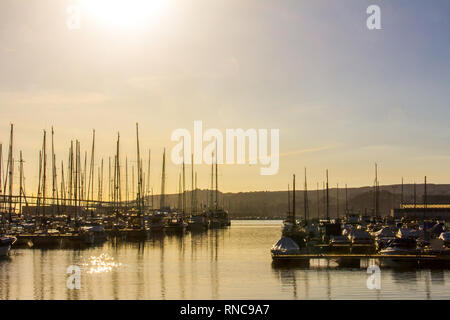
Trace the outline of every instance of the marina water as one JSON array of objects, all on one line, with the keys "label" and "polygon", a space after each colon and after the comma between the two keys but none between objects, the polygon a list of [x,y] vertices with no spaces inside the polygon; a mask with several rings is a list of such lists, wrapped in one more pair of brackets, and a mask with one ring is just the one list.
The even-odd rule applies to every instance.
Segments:
[{"label": "marina water", "polygon": [[[193,299],[450,299],[450,270],[420,269],[407,270],[381,269],[381,290],[367,288],[367,265],[362,264],[361,268],[340,268],[332,263],[313,261],[309,268],[273,266],[269,248],[280,238],[282,221],[233,220],[230,228],[197,233],[188,232],[183,236],[171,235],[152,236],[145,242],[115,242],[110,240],[101,246],[80,250],[58,249],[12,249],[10,257],[0,260],[0,299]],[[80,289],[67,288],[68,270],[70,266],[80,267]]]}]

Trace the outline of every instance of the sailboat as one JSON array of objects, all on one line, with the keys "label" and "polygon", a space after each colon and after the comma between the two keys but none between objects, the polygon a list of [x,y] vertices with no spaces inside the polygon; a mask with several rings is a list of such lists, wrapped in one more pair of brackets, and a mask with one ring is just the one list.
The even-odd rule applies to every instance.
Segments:
[{"label": "sailboat", "polygon": [[138,186],[136,202],[137,204],[137,214],[134,223],[130,225],[131,229],[126,229],[126,234],[127,238],[131,239],[140,240],[145,240],[148,235],[148,231],[146,228],[144,221],[144,214],[145,210],[143,192],[143,181],[142,160],[140,155],[139,132],[138,123],[136,123],[137,153],[137,168]]},{"label": "sailboat", "polygon": [[[9,175],[9,182],[8,180],[9,188],[9,211],[8,216],[9,214],[8,220],[10,224],[12,221],[12,205],[13,171],[13,151],[12,153],[13,147],[13,124],[11,124],[10,143],[9,147],[8,164],[7,170]],[[11,247],[17,239],[12,236],[0,236],[0,257],[8,255]],[[1,177],[2,173],[0,169],[0,185],[1,183]],[[2,160],[0,154],[0,161]],[[1,193],[1,186],[0,188],[0,195]],[[4,214],[2,213],[2,219]],[[1,148],[0,153],[1,155]],[[1,163],[0,168],[1,170]],[[6,187],[6,180],[5,185]]]},{"label": "sailboat", "polygon": [[170,207],[166,207],[165,202],[165,160],[166,152],[164,148],[163,157],[162,168],[161,185],[160,206],[159,210],[155,210],[149,218],[149,224],[151,233],[158,232],[162,232],[164,229],[168,215],[170,211]]},{"label": "sailboat", "polygon": [[165,227],[165,231],[169,233],[172,232],[176,233],[179,232],[183,232],[187,229],[187,224],[184,220],[183,213],[175,212],[170,212],[167,218]]},{"label": "sailboat", "polygon": [[285,220],[283,221],[282,232],[283,235],[286,234],[290,233],[295,226],[296,224],[295,214],[291,213],[291,209],[290,204],[291,200],[290,199],[290,188],[288,184],[288,194],[287,192],[288,198],[288,207],[287,216]]},{"label": "sailboat", "polygon": [[181,200],[178,206],[178,210],[169,213],[165,228],[165,232],[173,232],[177,233],[181,232],[181,233],[185,231],[188,225],[184,219],[186,210],[186,203],[185,180],[185,172],[184,149],[184,140],[183,143],[183,153],[182,174],[182,178],[183,184],[181,187],[181,177],[180,175],[179,188],[179,199]]},{"label": "sailboat", "polygon": [[[293,175],[293,190],[292,209],[292,213],[290,213],[290,206],[289,204],[288,216],[285,220],[283,226],[282,232],[282,236],[290,238],[296,242],[299,247],[303,247],[305,244],[306,234],[304,231],[296,221],[295,213],[295,175]],[[289,189],[288,191],[288,202],[290,202]]]},{"label": "sailboat", "polygon": [[193,153],[191,156],[191,177],[192,181],[191,202],[191,215],[188,221],[188,229],[192,231],[203,231],[208,229],[209,222],[205,213],[197,211],[197,175],[195,172],[195,186],[194,183],[194,166]]},{"label": "sailboat", "polygon": [[180,187],[178,206],[178,210],[169,210],[167,214],[166,224],[165,225],[165,229],[166,233],[183,233],[186,229],[188,225],[185,221],[184,216],[184,209],[183,209],[185,201],[184,196],[184,192],[181,191],[181,174],[180,176]]},{"label": "sailboat", "polygon": [[[218,194],[218,172],[217,149],[217,145],[216,143],[215,164],[215,174],[216,178],[215,183],[215,200],[213,204],[212,197],[211,193],[211,207],[207,213],[209,221],[209,228],[220,228],[230,226],[231,224],[228,211],[224,210],[223,208],[219,207]],[[212,161],[212,178],[211,182],[213,183],[214,179],[214,164]]]}]

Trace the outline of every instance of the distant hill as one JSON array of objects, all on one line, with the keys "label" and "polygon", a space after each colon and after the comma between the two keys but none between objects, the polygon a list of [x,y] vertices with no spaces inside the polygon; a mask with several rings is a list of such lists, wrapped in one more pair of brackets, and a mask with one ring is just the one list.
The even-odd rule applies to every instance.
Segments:
[{"label": "distant hill", "polygon": [[[259,191],[255,192],[219,193],[219,204],[229,211],[231,218],[248,217],[268,217],[276,218],[285,217],[288,210],[288,196],[287,191]],[[374,188],[366,186],[357,188],[347,188],[347,206],[349,211],[357,214],[362,213],[373,214],[375,205]],[[399,207],[401,200],[401,185],[386,185],[380,187],[379,202],[381,215],[388,215],[391,208]],[[307,192],[309,217],[314,218],[318,216],[325,217],[326,213],[326,194],[324,190],[313,190]],[[450,203],[450,184],[427,184],[427,203]],[[337,188],[329,188],[329,212],[331,217],[344,214],[346,210],[346,193],[344,188],[339,188],[339,198],[337,198]],[[414,203],[414,185],[406,183],[403,187],[403,203]],[[296,212],[298,216],[304,216],[304,191],[296,191]],[[198,204],[204,206],[208,204],[211,193],[209,190],[197,190]],[[416,185],[416,203],[423,203],[424,185]],[[167,204],[177,208],[178,194],[166,195]],[[159,207],[159,195],[155,195],[153,199],[155,207]],[[189,208],[191,192],[187,192],[187,205]],[[291,193],[291,204],[292,202],[292,191]]]}]

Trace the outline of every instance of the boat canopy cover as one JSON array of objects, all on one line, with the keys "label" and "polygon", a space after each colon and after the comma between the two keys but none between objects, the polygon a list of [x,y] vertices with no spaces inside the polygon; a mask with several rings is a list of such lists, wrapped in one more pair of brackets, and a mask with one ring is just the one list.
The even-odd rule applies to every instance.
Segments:
[{"label": "boat canopy cover", "polygon": [[450,232],[443,232],[442,234],[441,232],[439,239],[440,239],[446,242],[450,242]]},{"label": "boat canopy cover", "polygon": [[369,233],[367,231],[359,229],[358,229],[351,231],[351,236],[352,238],[363,239],[369,239],[371,238]]},{"label": "boat canopy cover", "polygon": [[389,228],[387,227],[385,227],[380,230],[376,232],[373,233],[374,236],[380,238],[386,238],[395,237],[395,233]]},{"label": "boat canopy cover", "polygon": [[419,238],[422,234],[423,233],[419,230],[404,228],[400,228],[397,233],[397,237],[400,238]]},{"label": "boat canopy cover", "polygon": [[274,244],[271,250],[272,252],[281,253],[286,253],[286,254],[298,252],[299,248],[299,247],[295,241],[288,237],[283,237],[275,244]]}]

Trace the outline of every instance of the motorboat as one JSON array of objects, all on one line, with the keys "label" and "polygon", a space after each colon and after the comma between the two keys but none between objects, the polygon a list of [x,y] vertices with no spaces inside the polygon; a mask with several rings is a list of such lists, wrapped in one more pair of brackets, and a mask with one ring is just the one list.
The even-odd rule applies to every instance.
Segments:
[{"label": "motorboat", "polygon": [[393,240],[395,239],[395,233],[391,228],[387,227],[384,227],[380,230],[372,233],[372,236],[375,240],[376,245],[378,250],[380,250],[386,248],[389,243]]},{"label": "motorboat", "polygon": [[164,229],[167,232],[183,232],[186,230],[187,224],[184,220],[183,215],[178,213],[171,213],[167,219]]},{"label": "motorboat", "polygon": [[189,218],[188,222],[188,226],[189,230],[194,231],[203,231],[207,229],[208,229],[208,220],[206,216],[207,215],[201,214],[199,215],[193,215]]},{"label": "motorboat", "polygon": [[228,226],[232,225],[231,224],[228,212],[226,210],[220,209],[215,209],[208,212],[207,211],[207,215],[209,219],[209,227],[212,228],[220,228]]},{"label": "motorboat", "polygon": [[385,255],[411,255],[411,254],[415,255],[419,252],[417,249],[417,243],[415,239],[411,238],[395,238],[395,239],[389,242],[388,246],[384,249],[380,251],[380,254]]},{"label": "motorboat", "polygon": [[17,238],[13,236],[1,236],[0,239],[0,257],[3,257],[8,256],[12,245],[16,242]]},{"label": "motorboat", "polygon": [[165,227],[167,218],[168,212],[164,211],[155,211],[149,218],[149,223],[150,231],[153,232],[159,232],[163,231],[164,227]]},{"label": "motorboat", "polygon": [[383,256],[382,262],[385,266],[394,267],[416,267],[418,264],[418,259],[415,257],[421,252],[417,247],[416,239],[409,237],[411,238],[396,238],[390,242],[386,248],[380,251],[380,255]]}]

